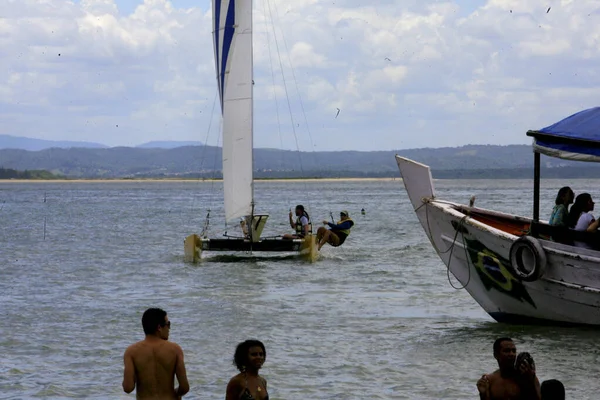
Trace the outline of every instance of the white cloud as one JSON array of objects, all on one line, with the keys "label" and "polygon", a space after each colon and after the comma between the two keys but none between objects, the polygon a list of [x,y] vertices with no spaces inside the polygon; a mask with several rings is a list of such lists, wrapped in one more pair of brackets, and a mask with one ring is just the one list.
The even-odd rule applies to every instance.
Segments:
[{"label": "white cloud", "polygon": [[[289,121],[293,118],[303,149],[388,149],[480,143],[529,143],[524,131],[545,126],[569,114],[600,103],[600,3],[596,0],[554,0],[544,3],[537,0],[442,1],[382,0],[376,4],[355,0],[268,0],[256,0],[254,17],[255,47],[255,145],[272,148],[279,140],[276,110],[280,116],[283,147],[296,148]],[[0,28],[0,133],[44,138],[97,141],[113,145],[132,145],[151,140],[204,140],[212,116],[211,143],[217,142],[218,114],[210,116],[216,92],[209,1],[200,1],[195,8],[177,8],[177,2],[146,0],[125,14],[119,0],[45,1],[7,0],[9,6],[2,9]],[[313,142],[308,138],[301,106],[305,108]],[[285,95],[290,95],[291,117]]]}]

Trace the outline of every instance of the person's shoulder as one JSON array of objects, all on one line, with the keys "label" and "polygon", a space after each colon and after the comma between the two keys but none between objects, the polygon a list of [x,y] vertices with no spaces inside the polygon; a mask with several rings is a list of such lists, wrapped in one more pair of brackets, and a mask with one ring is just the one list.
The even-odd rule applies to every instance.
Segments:
[{"label": "person's shoulder", "polygon": [[501,378],[500,370],[497,370],[489,374],[488,375],[488,379],[489,379],[491,383],[491,381],[496,380],[500,378]]},{"label": "person's shoulder", "polygon": [[130,345],[126,348],[125,353],[131,353],[136,351],[141,347],[143,346],[144,340],[140,340],[142,341],[138,341]]},{"label": "person's shoulder", "polygon": [[183,351],[182,347],[178,344],[174,342],[170,341],[165,341],[165,343],[164,344],[170,349],[174,351],[180,353],[178,352],[183,353]]},{"label": "person's shoulder", "polygon": [[230,387],[234,387],[243,386],[244,382],[243,381],[242,375],[241,373],[232,377],[229,381],[227,386]]},{"label": "person's shoulder", "polygon": [[589,213],[582,213],[580,217],[579,216],[579,221],[586,222],[588,222],[594,220],[594,218],[593,214]]},{"label": "person's shoulder", "polygon": [[143,340],[136,342],[127,347],[124,353],[124,357],[131,357],[132,359],[136,359],[147,351],[147,347],[145,342],[146,341]]}]

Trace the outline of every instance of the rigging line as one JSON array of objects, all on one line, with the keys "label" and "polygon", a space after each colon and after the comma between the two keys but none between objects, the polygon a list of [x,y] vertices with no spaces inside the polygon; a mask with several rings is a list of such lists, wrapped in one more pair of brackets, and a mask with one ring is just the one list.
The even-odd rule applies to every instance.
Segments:
[{"label": "rigging line", "polygon": [[[211,131],[215,108],[218,95],[218,89],[216,89],[214,97],[210,115],[208,127],[205,136],[200,159],[199,176],[196,182],[196,187],[200,186],[200,182],[204,180],[203,177],[203,173],[204,163],[206,159],[206,155],[210,133]],[[191,210],[189,211],[193,212],[197,198],[195,195],[192,200]]]},{"label": "rigging line", "polygon": [[277,51],[278,59],[282,75],[282,80],[286,97],[291,122],[292,126],[292,130],[295,140],[296,146],[299,156],[301,171],[304,172],[302,161],[300,153],[300,149],[295,127],[295,123],[289,99],[289,94],[283,70],[283,65],[281,59],[281,53],[279,48],[279,44],[277,38],[270,2],[271,1],[267,0],[267,5],[269,9],[269,13],[270,17],[271,25],[273,32],[274,39]]},{"label": "rigging line", "polygon": [[[273,66],[273,60],[271,46],[271,41],[268,29],[265,30],[267,40],[267,44],[269,56],[269,65],[271,72],[274,99],[275,101],[275,105],[277,124],[280,144],[280,148],[283,150],[283,141],[281,129],[281,125],[279,112],[279,108],[276,87],[276,83],[275,74]],[[284,163],[285,159],[285,155],[282,150],[281,155],[281,170],[284,171],[285,169]],[[263,6],[263,10],[265,21],[268,21],[267,8]],[[290,197],[286,198],[286,203],[289,203],[289,198]]]},{"label": "rigging line", "polygon": [[[284,44],[285,50],[288,56],[288,61],[290,65],[290,69],[292,73],[293,80],[295,85],[296,91],[298,94],[300,104],[305,124],[309,137],[311,145],[311,149],[313,149],[313,145],[312,136],[306,115],[304,106],[298,85],[295,73],[295,70],[292,63],[290,54],[285,36],[282,31],[281,37]],[[276,15],[280,20],[280,15],[276,3],[274,3],[274,7]]]},{"label": "rigging line", "polygon": [[[286,52],[288,56],[288,60],[292,74],[293,79],[298,96],[300,105],[306,128],[309,138],[310,146],[310,150],[312,154],[313,158],[313,165],[317,165],[315,155],[315,147],[314,143],[312,139],[312,135],[311,131],[306,114],[305,109],[300,90],[299,89],[294,67],[291,58],[290,53],[285,36],[283,29],[281,35],[283,41]],[[318,177],[323,177],[323,167],[321,166],[314,169],[318,172]],[[278,19],[281,20],[281,19],[276,2],[273,4]]]},{"label": "rigging line", "polygon": [[[270,0],[266,0],[269,11],[269,15],[275,43],[276,47],[279,64],[281,70],[282,78],[288,109],[290,116],[292,131],[296,146],[301,173],[303,176],[305,172],[303,166],[302,155],[300,149],[298,138],[295,127],[295,123],[289,98],[289,93],[284,73],[283,64],[281,58],[281,54],[277,37]],[[309,199],[312,196],[307,196],[307,205],[310,210],[310,215],[315,215],[314,210],[312,210],[312,205]],[[308,184],[305,180],[303,183],[305,195],[309,193],[308,188]],[[284,37],[282,29],[281,36]],[[313,218],[311,216],[311,222],[313,222]],[[291,65],[291,57],[290,59],[290,67]],[[312,138],[311,140],[311,147],[312,145]]]}]

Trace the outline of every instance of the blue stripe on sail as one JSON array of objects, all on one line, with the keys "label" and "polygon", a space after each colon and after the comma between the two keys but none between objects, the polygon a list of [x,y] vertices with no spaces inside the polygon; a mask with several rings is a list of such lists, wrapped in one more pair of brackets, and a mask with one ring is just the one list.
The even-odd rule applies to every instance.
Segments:
[{"label": "blue stripe on sail", "polygon": [[225,81],[225,72],[227,64],[227,60],[233,39],[235,30],[235,0],[231,0],[228,7],[224,29],[223,42],[222,47],[223,45],[221,64],[219,67],[220,69],[220,83],[219,81],[221,96],[221,107],[223,111],[223,101]]}]

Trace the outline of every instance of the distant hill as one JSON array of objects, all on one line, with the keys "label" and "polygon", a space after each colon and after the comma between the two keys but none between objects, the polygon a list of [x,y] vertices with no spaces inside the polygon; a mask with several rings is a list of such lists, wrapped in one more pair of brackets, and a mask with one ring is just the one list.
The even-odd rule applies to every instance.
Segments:
[{"label": "distant hill", "polygon": [[186,146],[202,146],[202,142],[198,141],[152,141],[150,142],[144,143],[135,147],[140,148],[158,148],[169,149]]},{"label": "distant hill", "polygon": [[[365,152],[355,151],[321,152],[302,152],[271,149],[254,149],[254,176],[264,178],[322,177],[398,177],[399,173],[394,157],[396,153],[431,166],[433,177],[446,178],[503,178],[532,177],[533,155],[530,145],[495,146],[491,145],[469,145],[460,147],[433,148]],[[35,152],[9,149],[0,150],[0,168],[10,168],[20,170],[47,170],[55,174],[76,178],[164,177],[217,178],[221,177],[222,148],[210,146],[184,146],[169,149],[120,147],[99,149],[85,148],[53,148]],[[543,170],[543,176],[554,176],[599,177],[600,170],[596,163],[578,163],[542,156]]]},{"label": "distant hill", "polygon": [[31,138],[0,134],[0,149],[17,149],[33,151],[37,151],[52,148],[107,148],[108,146],[98,143],[78,141],[57,141]]}]

